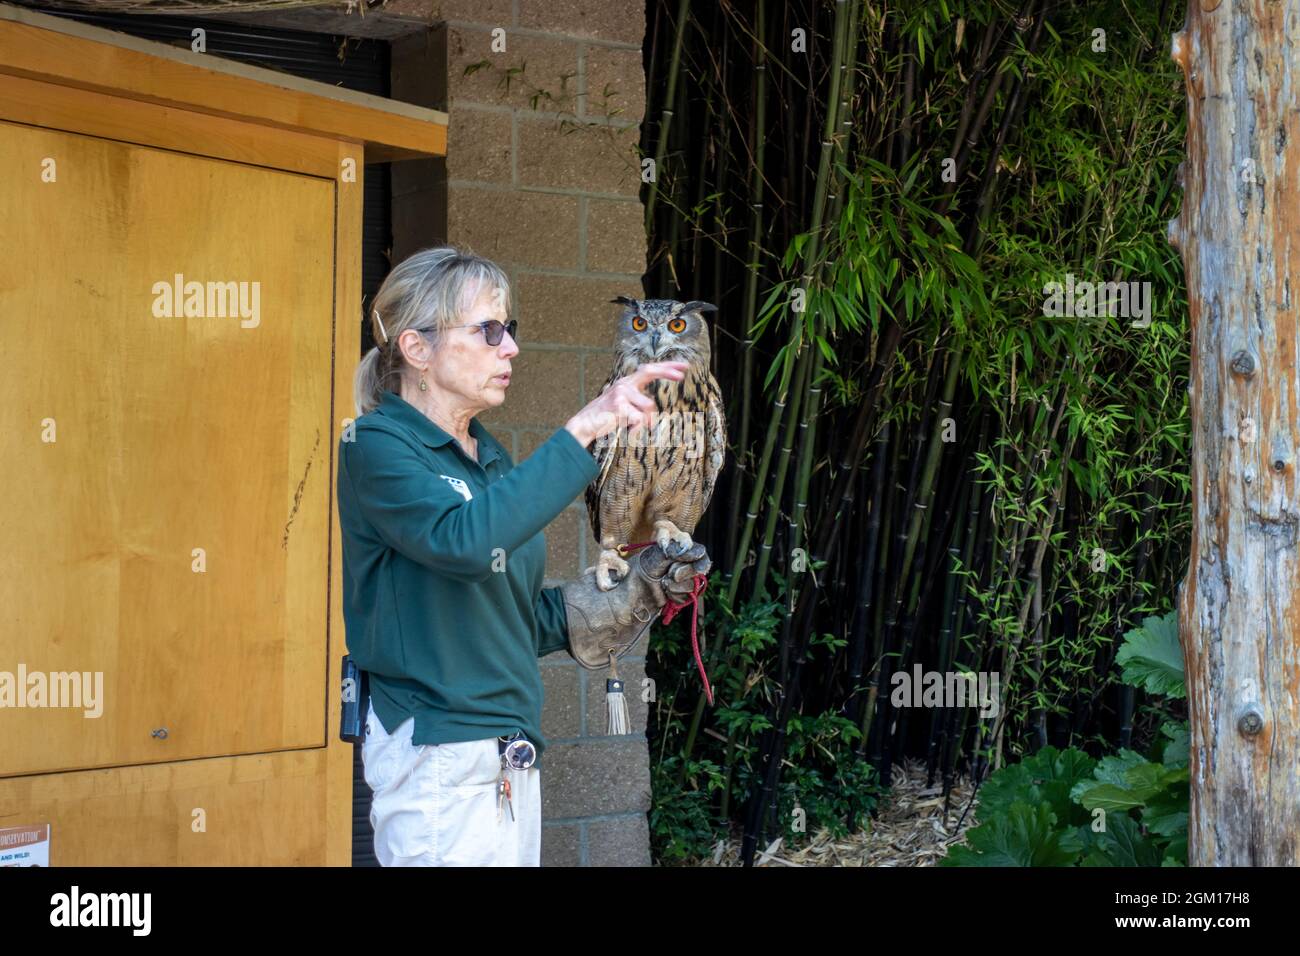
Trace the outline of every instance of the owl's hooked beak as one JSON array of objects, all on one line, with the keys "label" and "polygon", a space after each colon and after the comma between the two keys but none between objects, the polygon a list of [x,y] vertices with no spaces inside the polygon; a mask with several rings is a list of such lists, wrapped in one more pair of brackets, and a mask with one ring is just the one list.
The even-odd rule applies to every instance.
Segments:
[{"label": "owl's hooked beak", "polygon": [[652,333],[651,340],[651,347],[652,355],[658,355],[658,347],[660,336],[660,332],[657,330]]}]

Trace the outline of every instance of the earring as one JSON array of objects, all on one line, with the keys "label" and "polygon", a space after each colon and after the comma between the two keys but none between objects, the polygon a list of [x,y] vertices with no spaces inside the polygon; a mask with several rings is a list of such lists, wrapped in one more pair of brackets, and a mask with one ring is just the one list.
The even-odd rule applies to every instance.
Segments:
[{"label": "earring", "polygon": [[[419,388],[423,391],[428,391],[428,386],[422,374],[420,380],[419,384]],[[423,368],[421,372],[425,371]]]}]

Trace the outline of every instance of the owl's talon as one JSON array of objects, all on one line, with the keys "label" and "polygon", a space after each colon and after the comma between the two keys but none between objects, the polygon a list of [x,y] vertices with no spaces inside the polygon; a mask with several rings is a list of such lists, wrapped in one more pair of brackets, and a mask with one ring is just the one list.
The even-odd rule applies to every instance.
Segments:
[{"label": "owl's talon", "polygon": [[668,557],[676,558],[692,547],[694,543],[690,535],[686,532],[680,530],[672,522],[665,520],[659,520],[654,523],[655,535],[655,541]]},{"label": "owl's talon", "polygon": [[[618,584],[630,571],[630,565],[619,556],[619,552],[614,549],[607,549],[602,551],[594,568],[597,587],[603,591],[613,590]],[[611,579],[611,573],[616,573],[617,577]]]}]

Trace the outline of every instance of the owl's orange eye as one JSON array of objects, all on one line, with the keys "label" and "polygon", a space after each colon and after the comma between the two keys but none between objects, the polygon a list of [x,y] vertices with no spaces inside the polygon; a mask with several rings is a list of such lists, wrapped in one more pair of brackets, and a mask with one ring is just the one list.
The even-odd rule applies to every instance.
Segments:
[{"label": "owl's orange eye", "polygon": [[645,330],[647,326],[646,320],[640,316],[636,316],[632,321],[632,328],[637,332],[641,332]]},{"label": "owl's orange eye", "polygon": [[668,322],[668,329],[674,333],[680,333],[686,329],[686,320],[682,318],[674,318]]}]

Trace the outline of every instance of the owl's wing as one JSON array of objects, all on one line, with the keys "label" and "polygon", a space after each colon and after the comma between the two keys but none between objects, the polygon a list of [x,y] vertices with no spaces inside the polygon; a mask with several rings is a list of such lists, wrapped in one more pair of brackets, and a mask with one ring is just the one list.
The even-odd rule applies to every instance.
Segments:
[{"label": "owl's wing", "polygon": [[727,439],[724,406],[719,386],[710,373],[707,378],[707,393],[705,403],[705,461],[703,499],[700,509],[700,514],[707,508],[712,496],[717,478],[723,466],[727,444]]},{"label": "owl's wing", "polygon": [[[615,456],[617,441],[618,429],[602,440],[598,439],[591,450],[600,469],[599,473],[586,489],[585,498],[590,524],[596,541],[601,540],[601,529],[600,512],[602,492]],[[598,395],[609,389],[620,373],[617,363]]]}]

